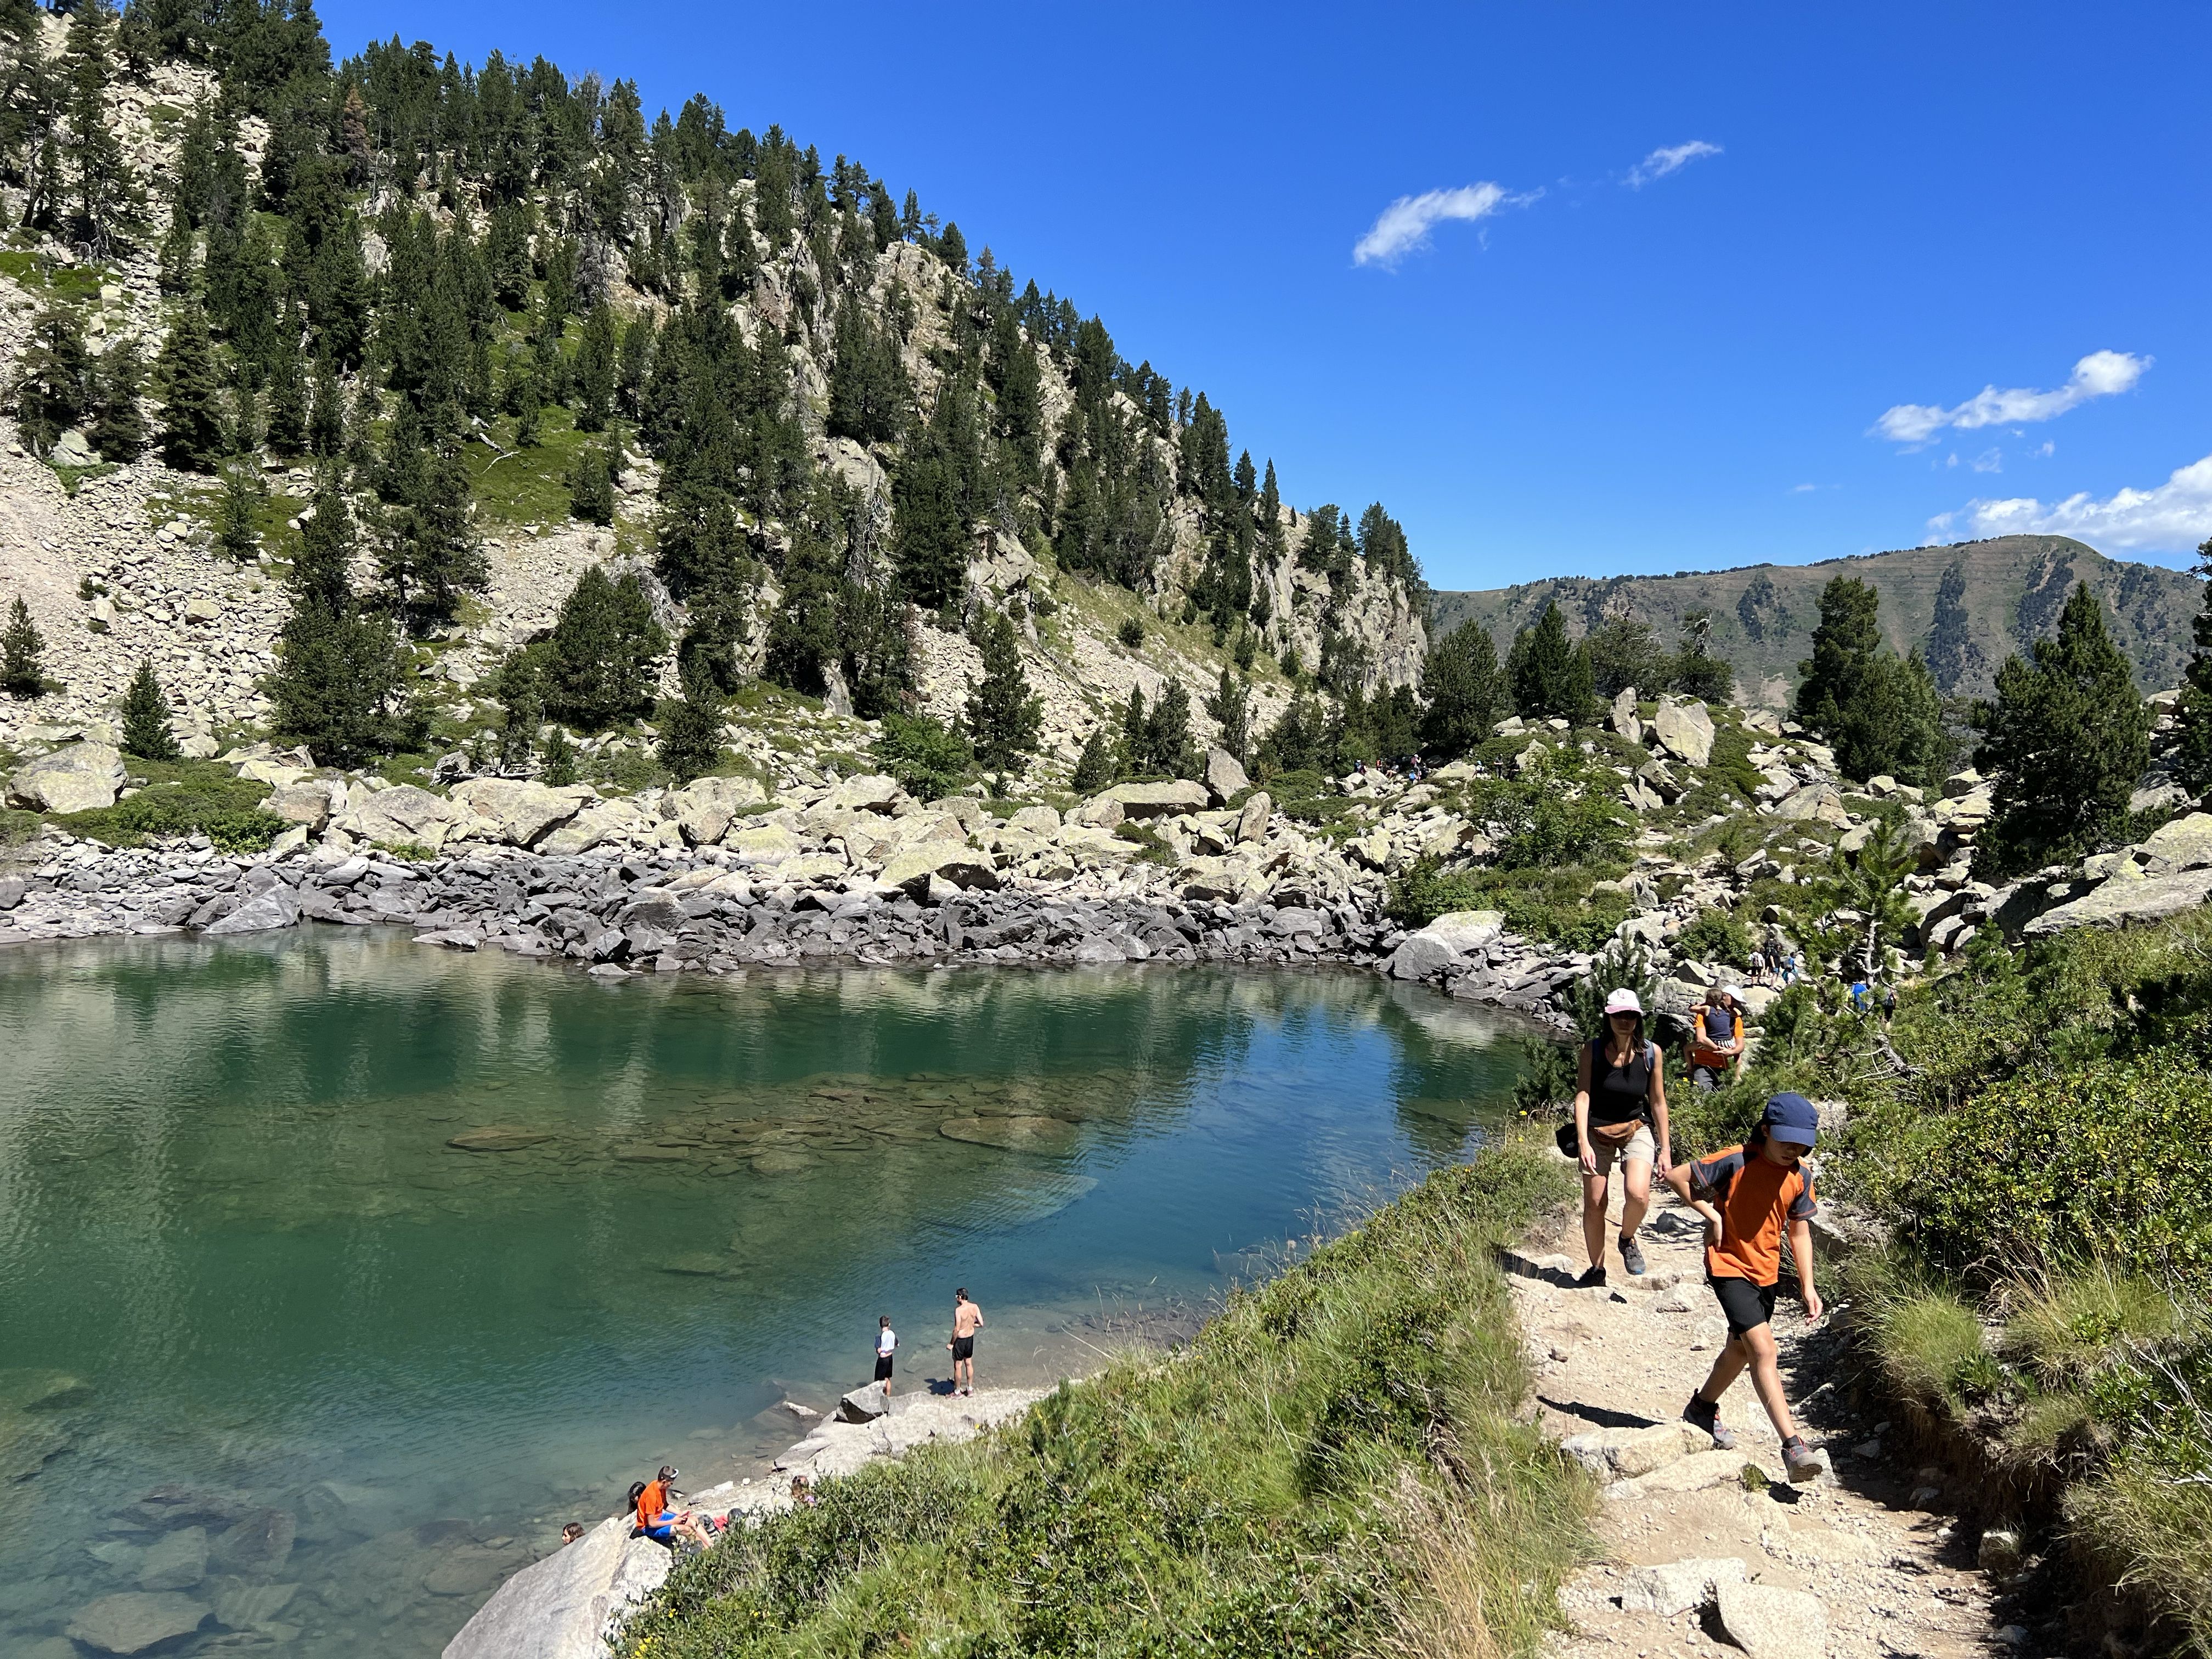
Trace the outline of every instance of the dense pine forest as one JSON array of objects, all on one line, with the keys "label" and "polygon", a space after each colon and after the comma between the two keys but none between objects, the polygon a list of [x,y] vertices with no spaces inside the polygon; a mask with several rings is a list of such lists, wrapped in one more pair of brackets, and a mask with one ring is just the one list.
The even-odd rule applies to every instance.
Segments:
[{"label": "dense pine forest", "polygon": [[[285,732],[345,757],[419,741],[421,714],[404,696],[406,644],[450,627],[488,580],[479,507],[494,479],[544,477],[562,515],[614,525],[618,494],[651,493],[619,564],[563,611],[567,638],[541,641],[501,670],[500,689],[525,747],[541,715],[587,730],[653,708],[657,683],[703,708],[754,674],[811,696],[836,685],[862,717],[898,713],[914,702],[912,629],[932,623],[985,636],[969,562],[1000,537],[1187,623],[1201,620],[1249,676],[1256,656],[1322,699],[1300,708],[1291,736],[1412,673],[1376,661],[1356,619],[1378,592],[1417,619],[1425,591],[1403,532],[1383,508],[1292,510],[1209,399],[1121,353],[1106,327],[848,158],[732,125],[704,94],[649,118],[635,84],[490,56],[476,66],[395,39],[336,61],[306,0],[139,0],[120,14],[90,0],[60,17],[13,0],[0,10],[0,183],[12,228],[63,244],[89,264],[148,275],[163,296],[159,340],[90,340],[65,294],[40,316],[14,391],[23,441],[43,454],[74,429],[108,464],[155,451],[170,467],[219,479],[225,544],[252,550],[258,462],[307,464],[315,476],[272,703]],[[135,155],[116,113],[135,98],[148,120]],[[1409,747],[1410,692],[1401,690],[1387,737]],[[1024,595],[982,597],[1025,623]]]}]

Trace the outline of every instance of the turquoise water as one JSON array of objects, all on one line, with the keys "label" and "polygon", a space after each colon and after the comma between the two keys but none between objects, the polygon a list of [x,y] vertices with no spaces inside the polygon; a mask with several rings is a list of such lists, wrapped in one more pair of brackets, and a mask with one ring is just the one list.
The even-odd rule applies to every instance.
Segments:
[{"label": "turquoise water", "polygon": [[629,1481],[672,1460],[689,1488],[747,1471],[799,1435],[782,1397],[822,1406],[868,1376],[879,1312],[902,1333],[902,1387],[943,1376],[952,1289],[966,1285],[990,1319],[978,1355],[981,1386],[1054,1378],[1133,1339],[1171,1340],[1304,1235],[1465,1150],[1504,1110],[1516,1049],[1498,1018],[1365,976],[1175,969],[862,971],[596,981],[501,955],[448,955],[383,933],[311,929],[270,941],[142,940],[14,951],[0,962],[0,1650],[35,1652],[100,1597],[145,1587],[209,1609],[201,1631],[161,1652],[252,1649],[289,1655],[432,1655],[506,1573],[550,1548],[562,1522],[611,1513]]}]

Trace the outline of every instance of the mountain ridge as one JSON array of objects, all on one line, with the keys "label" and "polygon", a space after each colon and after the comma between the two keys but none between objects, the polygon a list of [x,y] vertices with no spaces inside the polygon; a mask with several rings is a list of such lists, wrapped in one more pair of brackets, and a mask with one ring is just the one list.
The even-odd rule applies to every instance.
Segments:
[{"label": "mountain ridge", "polygon": [[1985,696],[2004,658],[2048,633],[2075,580],[2086,581],[2105,604],[2114,635],[2134,666],[2139,688],[2148,693],[2177,686],[2191,648],[2190,621],[2200,605],[2203,583],[2183,573],[2110,557],[2070,537],[2016,535],[1978,541],[1841,556],[1804,565],[1760,564],[1658,576],[1557,576],[1491,590],[1436,591],[1431,599],[1431,629],[1438,637],[1470,619],[1481,622],[1504,650],[1514,634],[1555,601],[1577,636],[1617,615],[1652,624],[1668,645],[1686,617],[1701,610],[1711,615],[1711,650],[1736,668],[1740,697],[1747,706],[1786,706],[1817,623],[1819,591],[1835,576],[1869,581],[1881,595],[1881,623],[1887,641],[1901,654],[1921,647],[1944,696]]}]

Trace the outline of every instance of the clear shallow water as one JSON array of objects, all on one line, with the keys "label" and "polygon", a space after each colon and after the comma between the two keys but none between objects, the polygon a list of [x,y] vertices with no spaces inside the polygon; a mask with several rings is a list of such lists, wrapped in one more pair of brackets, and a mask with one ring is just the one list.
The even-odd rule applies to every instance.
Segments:
[{"label": "clear shallow water", "polygon": [[1299,1233],[1463,1151],[1505,1111],[1516,1050],[1497,1018],[1360,975],[1259,975],[1198,969],[848,971],[597,982],[540,964],[417,948],[403,935],[311,928],[273,941],[105,943],[0,955],[0,1650],[33,1652],[98,1597],[143,1587],[188,1596],[219,1614],[167,1653],[251,1645],[278,1655],[432,1655],[507,1571],[550,1548],[561,1522],[611,1513],[630,1479],[673,1460],[692,1488],[742,1471],[799,1437],[780,1398],[824,1405],[868,1376],[878,1312],[902,1332],[901,1387],[942,1376],[952,1288],[967,1285],[991,1321],[978,1350],[982,1386],[1056,1377],[1133,1334],[1174,1335]]}]

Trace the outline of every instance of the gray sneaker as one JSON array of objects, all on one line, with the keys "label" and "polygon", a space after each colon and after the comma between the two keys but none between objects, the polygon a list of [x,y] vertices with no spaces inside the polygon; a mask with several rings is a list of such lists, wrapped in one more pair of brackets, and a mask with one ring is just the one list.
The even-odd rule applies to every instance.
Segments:
[{"label": "gray sneaker", "polygon": [[1632,1276],[1643,1276],[1647,1271],[1647,1263],[1639,1245],[1632,1235],[1624,1234],[1619,1239],[1619,1249],[1626,1269]]},{"label": "gray sneaker", "polygon": [[1717,1449],[1733,1449],[1738,1442],[1736,1434],[1720,1421],[1717,1403],[1706,1402],[1694,1395],[1683,1413],[1683,1420],[1709,1434]]},{"label": "gray sneaker", "polygon": [[1802,1436],[1794,1436],[1783,1443],[1782,1452],[1789,1478],[1794,1482],[1810,1482],[1825,1472],[1826,1468],[1820,1456],[1807,1443]]}]

